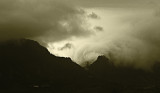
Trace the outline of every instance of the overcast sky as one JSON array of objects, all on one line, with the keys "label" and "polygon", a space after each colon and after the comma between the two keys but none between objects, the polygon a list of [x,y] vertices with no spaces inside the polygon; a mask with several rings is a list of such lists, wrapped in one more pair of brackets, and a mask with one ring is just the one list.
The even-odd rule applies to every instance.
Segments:
[{"label": "overcast sky", "polygon": [[59,56],[70,57],[74,61],[83,66],[87,60],[92,63],[99,55],[104,55],[117,65],[131,65],[136,68],[150,69],[155,62],[160,61],[159,54],[160,56],[160,26],[160,0],[0,0],[0,41],[8,40],[10,39],[27,38],[36,40],[43,45],[48,48],[49,51],[55,55]]},{"label": "overcast sky", "polygon": [[[159,15],[160,13],[160,6],[159,8],[160,1],[158,0],[80,0],[69,0],[67,1],[71,1],[74,5],[82,7],[87,13],[89,18],[88,21],[90,25],[89,27],[94,31],[96,32],[95,34],[87,38],[81,38],[64,41],[59,43],[49,44],[50,48],[53,53],[58,55],[61,56],[67,56],[71,57],[74,61],[82,65],[83,66],[86,62],[90,61],[91,63],[96,60],[97,56],[100,55],[104,55],[111,60],[117,65],[131,65],[136,68],[149,69],[153,66],[155,62],[160,61],[159,57],[160,53],[160,37],[159,39],[160,31],[159,32],[160,28],[159,29],[160,21]],[[62,51],[58,51],[58,48],[66,46],[65,43],[68,44],[69,41],[72,45],[72,47],[66,48]],[[51,46],[58,46],[57,51],[56,48],[52,50]]]},{"label": "overcast sky", "polygon": [[114,7],[112,8],[119,7],[117,8],[124,7],[142,7],[140,8],[145,7],[154,7],[154,6],[159,4],[160,2],[159,0],[58,0],[64,2],[69,2],[75,5],[83,7],[89,7],[87,8],[94,7]]}]

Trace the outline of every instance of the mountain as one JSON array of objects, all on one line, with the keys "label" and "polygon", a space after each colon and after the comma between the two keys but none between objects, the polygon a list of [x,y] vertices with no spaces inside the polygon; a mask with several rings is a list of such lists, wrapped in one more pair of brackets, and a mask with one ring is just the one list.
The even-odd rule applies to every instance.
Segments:
[{"label": "mountain", "polygon": [[124,93],[132,92],[137,93],[160,93],[160,63],[155,64],[155,65],[152,70],[153,71],[148,72],[141,69],[136,69],[132,67],[118,66],[116,66],[105,57],[103,56],[99,56],[97,60],[92,64],[90,66],[88,69],[89,72],[95,77],[102,82],[101,84],[103,85],[100,85],[106,88],[114,88],[116,91]]},{"label": "mountain", "polygon": [[57,57],[49,53],[47,49],[39,44],[38,42],[32,40],[26,39],[20,39],[18,40],[13,40],[2,42],[0,42],[0,93],[160,93],[160,64],[158,63],[153,67],[153,71],[149,72],[143,71],[145,70],[136,69],[129,67],[115,66],[110,60],[103,56],[99,56],[97,60],[92,64],[85,69],[75,63],[69,58]]},{"label": "mountain", "polygon": [[[53,93],[60,93],[65,91],[68,93],[72,93],[72,92],[85,87],[89,85],[90,79],[88,74],[83,68],[76,64],[76,63],[72,62],[70,58],[67,58],[57,57],[49,53],[48,50],[35,41],[26,39],[22,39],[18,40],[12,40],[0,43],[0,93],[3,93],[4,91],[8,91],[12,93],[17,93],[18,91],[21,93],[25,90],[25,91],[33,88],[39,88],[43,89],[46,88],[50,88],[52,92]],[[43,93],[47,93],[49,92],[45,92]],[[34,93],[36,93],[35,90]]]}]

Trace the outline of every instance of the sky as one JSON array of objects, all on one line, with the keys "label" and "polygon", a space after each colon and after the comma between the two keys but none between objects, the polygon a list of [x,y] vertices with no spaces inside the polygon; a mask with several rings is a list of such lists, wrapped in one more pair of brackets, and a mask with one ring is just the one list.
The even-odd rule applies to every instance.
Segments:
[{"label": "sky", "polygon": [[160,61],[160,26],[160,0],[0,0],[0,41],[3,41],[11,39],[26,38],[32,39],[38,41],[42,45],[46,47],[51,53],[57,56],[69,57],[75,62],[83,66],[88,62],[92,63],[96,60],[99,55],[103,55],[107,57],[112,62],[116,65],[128,66],[132,66],[135,68],[150,69],[155,63]]}]

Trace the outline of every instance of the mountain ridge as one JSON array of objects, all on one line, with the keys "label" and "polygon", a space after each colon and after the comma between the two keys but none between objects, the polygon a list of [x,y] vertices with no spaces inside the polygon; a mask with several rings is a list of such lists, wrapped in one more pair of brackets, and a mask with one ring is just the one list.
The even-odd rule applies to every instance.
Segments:
[{"label": "mountain ridge", "polygon": [[49,53],[47,49],[42,46],[37,42],[32,40],[24,39],[20,39],[22,40],[11,40],[6,42],[0,43],[0,88],[11,88],[16,86],[19,87],[21,86],[26,87],[34,87],[35,85],[39,87],[43,86],[54,87],[58,87],[56,91],[60,91],[59,88],[63,87],[72,86],[76,89],[78,89],[82,84],[86,84],[89,80],[87,72],[84,69],[74,62],[69,58],[57,57]]},{"label": "mountain ridge", "polygon": [[149,93],[153,93],[153,91],[159,91],[156,93],[159,93],[160,89],[160,69],[159,71],[160,66],[158,63],[154,68],[153,72],[148,72],[141,70],[128,67],[115,66],[109,59],[104,56],[99,56],[95,62],[87,67],[87,69],[83,68],[74,62],[70,58],[58,57],[51,54],[46,48],[42,46],[37,42],[32,40],[26,39],[22,39],[18,40],[12,40],[4,42],[0,42],[0,93],[57,93],[89,93],[87,92],[96,93],[126,93],[130,92],[139,93],[146,93],[147,90]]}]

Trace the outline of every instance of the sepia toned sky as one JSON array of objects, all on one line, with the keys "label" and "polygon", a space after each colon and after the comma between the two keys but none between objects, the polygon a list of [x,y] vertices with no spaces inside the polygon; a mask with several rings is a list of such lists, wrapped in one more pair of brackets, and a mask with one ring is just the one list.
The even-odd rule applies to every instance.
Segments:
[{"label": "sepia toned sky", "polygon": [[90,7],[115,7],[113,8],[117,7],[119,8],[121,7],[125,7],[123,8],[128,7],[138,7],[136,8],[141,7],[141,8],[144,7],[153,7],[156,3],[156,6],[159,2],[159,0],[59,0],[59,1],[67,3],[67,2],[71,2],[69,3],[73,4],[77,6],[84,7],[92,8]]},{"label": "sepia toned sky", "polygon": [[53,54],[58,56],[69,57],[74,61],[79,64],[83,66],[85,65],[85,62],[94,62],[99,55],[104,55],[117,65],[132,66],[136,68],[149,69],[153,66],[155,62],[160,62],[160,26],[160,0],[0,0],[0,41],[3,41],[11,39],[27,38],[36,40],[44,46]]}]

